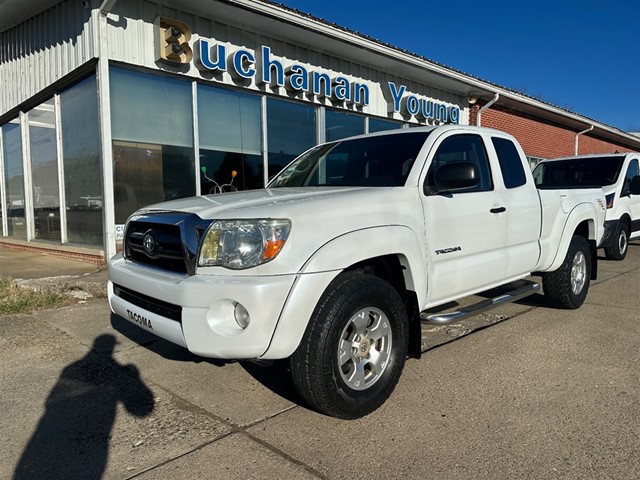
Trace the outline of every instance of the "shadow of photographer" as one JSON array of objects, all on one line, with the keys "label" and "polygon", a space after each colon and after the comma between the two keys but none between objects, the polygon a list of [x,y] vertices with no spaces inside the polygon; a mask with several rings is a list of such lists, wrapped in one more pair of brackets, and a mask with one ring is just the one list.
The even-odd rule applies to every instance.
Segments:
[{"label": "shadow of photographer", "polygon": [[73,478],[100,479],[107,465],[111,432],[115,420],[118,404],[122,403],[127,411],[134,416],[143,417],[150,414],[154,407],[154,397],[150,389],[143,383],[136,366],[119,364],[113,357],[116,340],[113,335],[101,335],[95,339],[91,351],[79,360],[65,367],[45,403],[45,410],[20,458],[14,473],[14,479],[69,479]]},{"label": "shadow of photographer", "polygon": [[166,359],[180,362],[205,363],[222,368],[237,363],[254,379],[275,394],[293,403],[300,405],[306,405],[296,391],[292,381],[289,369],[289,363],[287,359],[263,362],[246,360],[245,361],[225,360],[197,356],[185,348],[174,344],[150,333],[112,312],[111,317],[111,326],[119,333],[133,342]]}]

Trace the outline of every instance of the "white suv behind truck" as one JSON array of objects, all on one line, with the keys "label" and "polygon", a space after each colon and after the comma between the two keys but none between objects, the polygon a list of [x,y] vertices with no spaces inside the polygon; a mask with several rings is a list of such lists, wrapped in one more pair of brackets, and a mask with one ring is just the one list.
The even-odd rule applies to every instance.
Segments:
[{"label": "white suv behind truck", "polygon": [[630,239],[640,238],[640,152],[619,154],[602,154],[566,157],[541,162],[535,169],[533,174],[538,189],[557,189],[602,187],[606,197],[607,207],[604,238],[600,247],[604,248],[606,258],[614,260],[622,260],[626,257]]},{"label": "white suv behind truck", "polygon": [[[545,295],[553,306],[577,309],[583,302],[596,271],[596,249],[603,236],[605,201],[602,189],[537,190],[525,156],[516,139],[500,131],[466,126],[417,127],[366,135],[319,145],[299,156],[261,190],[194,197],[150,206],[134,213],[126,223],[123,252],[109,262],[108,298],[112,311],[140,327],[202,356],[226,359],[290,359],[292,378],[301,396],[316,410],[340,418],[357,418],[373,411],[389,397],[400,377],[407,356],[420,356],[420,322],[445,324],[500,303],[539,291],[537,283],[525,280],[530,274],[541,275]],[[453,312],[432,314],[426,310],[505,284],[508,293]]]}]

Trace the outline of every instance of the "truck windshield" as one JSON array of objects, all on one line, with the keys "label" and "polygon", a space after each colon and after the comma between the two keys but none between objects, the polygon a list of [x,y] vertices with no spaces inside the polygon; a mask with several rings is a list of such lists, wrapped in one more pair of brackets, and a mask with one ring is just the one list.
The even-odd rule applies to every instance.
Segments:
[{"label": "truck windshield", "polygon": [[414,162],[421,148],[430,132],[421,131],[368,137],[339,141],[321,145],[310,150],[296,159],[277,175],[267,187],[271,188],[311,186],[315,187],[328,186],[378,186],[382,187],[403,186]]},{"label": "truck windshield", "polygon": [[617,181],[620,172],[624,157],[603,156],[599,157],[578,158],[545,162],[538,165],[533,173],[536,186],[541,189],[575,188],[601,187],[613,184]]}]

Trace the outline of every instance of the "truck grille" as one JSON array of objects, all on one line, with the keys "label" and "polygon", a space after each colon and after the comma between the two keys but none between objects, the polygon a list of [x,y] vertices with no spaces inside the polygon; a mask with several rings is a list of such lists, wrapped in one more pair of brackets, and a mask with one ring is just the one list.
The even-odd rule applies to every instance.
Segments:
[{"label": "truck grille", "polygon": [[164,270],[191,275],[195,272],[199,242],[212,220],[203,220],[195,214],[172,212],[150,212],[136,215],[129,220],[125,234],[124,245],[124,254],[126,258],[135,262],[149,265]]}]

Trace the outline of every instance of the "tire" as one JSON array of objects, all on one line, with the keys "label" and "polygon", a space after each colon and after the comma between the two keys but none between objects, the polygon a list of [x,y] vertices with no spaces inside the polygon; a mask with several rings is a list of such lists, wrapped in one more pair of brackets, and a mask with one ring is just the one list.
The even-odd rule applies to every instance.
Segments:
[{"label": "tire", "polygon": [[355,419],[373,412],[388,399],[399,380],[406,359],[408,346],[408,321],[405,307],[399,294],[391,285],[377,277],[357,272],[346,272],[339,275],[327,288],[315,309],[299,346],[290,359],[293,382],[299,393],[313,409],[330,416],[346,419]]},{"label": "tire", "polygon": [[627,225],[621,221],[617,227],[614,236],[614,243],[610,246],[605,248],[605,255],[607,259],[619,261],[623,260],[626,256],[628,251],[628,246],[629,234]]},{"label": "tire", "polygon": [[563,263],[556,271],[545,273],[542,277],[544,294],[549,304],[557,308],[570,309],[578,309],[584,302],[590,285],[591,265],[591,255],[588,241],[583,236],[573,236]]}]

